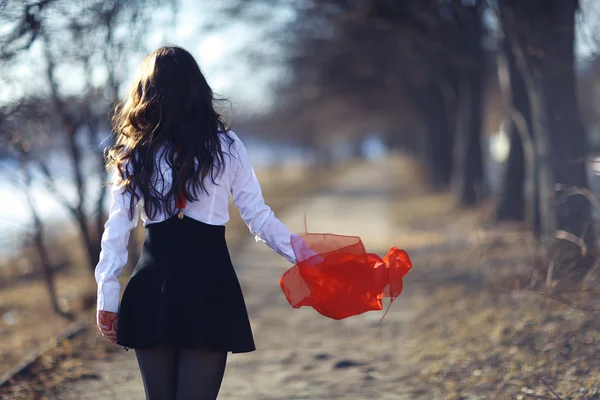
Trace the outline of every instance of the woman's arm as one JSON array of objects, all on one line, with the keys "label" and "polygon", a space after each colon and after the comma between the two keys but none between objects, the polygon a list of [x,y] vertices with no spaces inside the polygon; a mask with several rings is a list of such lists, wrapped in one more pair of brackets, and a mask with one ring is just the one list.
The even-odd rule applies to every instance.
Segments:
[{"label": "woman's arm", "polygon": [[233,134],[235,141],[233,146],[237,153],[231,161],[237,163],[237,171],[232,183],[231,191],[233,196],[233,202],[240,211],[241,216],[252,234],[264,242],[273,250],[284,257],[290,262],[296,264],[296,258],[291,243],[292,234],[284,224],[276,218],[272,210],[264,201],[261,188],[252,166],[246,149],[242,142]]},{"label": "woman's arm", "polygon": [[131,230],[137,226],[140,211],[135,207],[133,219],[130,219],[130,201],[131,195],[117,182],[118,178],[116,176],[109,192],[111,201],[109,211],[109,215],[102,238],[100,258],[95,270],[95,276],[98,287],[97,309],[117,313],[119,308],[120,284],[118,279],[127,261],[128,254],[127,246]]}]

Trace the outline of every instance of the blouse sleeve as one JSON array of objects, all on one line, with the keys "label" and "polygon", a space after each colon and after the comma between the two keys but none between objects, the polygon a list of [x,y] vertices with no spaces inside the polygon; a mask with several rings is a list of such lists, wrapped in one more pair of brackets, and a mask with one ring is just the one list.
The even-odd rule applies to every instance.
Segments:
[{"label": "blouse sleeve", "polygon": [[98,264],[95,269],[95,278],[98,285],[97,300],[97,309],[114,312],[118,312],[119,307],[120,289],[119,277],[127,261],[128,255],[127,246],[131,230],[138,226],[139,212],[137,205],[134,211],[133,219],[130,219],[130,193],[124,191],[124,187],[116,182],[116,177],[109,190],[110,200],[109,216],[104,228],[101,244],[101,251]]},{"label": "blouse sleeve", "polygon": [[272,210],[264,201],[261,188],[254,171],[246,148],[238,138],[234,136],[237,162],[237,170],[234,177],[231,190],[234,204],[240,211],[241,216],[252,234],[264,242],[273,250],[295,265],[296,259],[291,244],[292,234],[280,220],[276,218]]}]

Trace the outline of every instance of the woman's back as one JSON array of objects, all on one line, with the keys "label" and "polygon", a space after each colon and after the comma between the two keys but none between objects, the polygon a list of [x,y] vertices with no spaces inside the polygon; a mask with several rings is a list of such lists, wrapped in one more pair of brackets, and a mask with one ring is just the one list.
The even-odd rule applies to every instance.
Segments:
[{"label": "woman's back", "polygon": [[145,226],[163,222],[182,214],[199,222],[215,226],[224,226],[229,219],[229,198],[230,194],[249,230],[271,248],[291,262],[296,262],[291,243],[291,233],[274,215],[263,199],[261,189],[244,145],[234,132],[230,132],[213,106],[213,93],[193,57],[185,50],[175,47],[164,47],[152,53],[141,63],[126,100],[116,111],[113,121],[116,138],[115,144],[108,150],[108,168],[116,169],[115,179],[110,189],[111,205],[102,240],[102,249],[96,271],[99,310],[117,311],[120,285],[117,279],[127,260],[127,244],[130,232],[137,224],[140,215]]},{"label": "woman's back", "polygon": [[[256,183],[249,157],[244,145],[234,131],[221,132],[221,148],[223,152],[223,168],[215,173],[212,179],[206,179],[204,183],[204,190],[200,192],[195,200],[187,200],[184,212],[186,216],[211,225],[225,225],[230,218],[228,203],[230,194],[234,195],[234,203],[249,213],[258,205],[263,206],[262,204],[249,204],[243,201],[239,201],[239,196],[252,197],[261,196],[260,188]],[[159,197],[165,197],[172,187],[173,167],[168,158],[168,145],[166,145],[156,153],[155,161],[156,169],[152,175],[153,190],[158,192]],[[142,206],[141,219],[145,225],[164,221],[174,215],[166,210],[158,210],[154,216],[148,216]],[[144,197],[140,196],[142,203]]]},{"label": "woman's back", "polygon": [[[264,242],[272,249],[293,263],[297,260],[291,245],[291,232],[277,219],[269,206],[265,204],[260,185],[251,164],[246,148],[234,132],[222,133],[224,159],[222,168],[204,183],[204,191],[200,192],[195,200],[187,200],[182,211],[185,216],[209,225],[222,226],[229,220],[229,195],[231,194],[235,206],[240,210],[240,214],[252,234]],[[178,211],[177,207],[166,207],[156,210],[152,217],[145,212],[145,207],[139,207],[134,202],[133,214],[130,209],[132,194],[124,188],[118,176],[110,189],[111,205],[102,240],[102,250],[95,274],[100,287],[98,299],[98,308],[116,310],[118,306],[118,295],[120,288],[117,277],[127,260],[127,240],[130,232],[137,224],[141,208],[141,219],[146,226],[162,222],[177,217]],[[156,152],[151,193],[155,193],[160,198],[172,189],[172,164],[167,158],[168,146]],[[142,194],[138,193],[140,204],[145,200]],[[168,213],[171,208],[176,211]]]}]

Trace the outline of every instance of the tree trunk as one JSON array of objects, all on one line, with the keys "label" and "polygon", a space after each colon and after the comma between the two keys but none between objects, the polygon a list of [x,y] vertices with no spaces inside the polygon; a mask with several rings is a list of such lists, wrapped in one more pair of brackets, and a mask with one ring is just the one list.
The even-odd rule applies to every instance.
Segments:
[{"label": "tree trunk", "polygon": [[[98,260],[101,248],[101,241],[105,223],[106,223],[107,217],[104,205],[104,203],[106,196],[106,192],[104,184],[99,191],[98,196],[96,200],[95,213],[96,211],[95,228],[92,238],[90,239],[95,243],[91,246],[94,247],[93,251],[99,252],[94,257],[94,261],[96,261],[96,264],[94,264],[94,270]],[[103,182],[107,181],[108,175],[103,164],[99,168],[99,174]]]},{"label": "tree trunk", "polygon": [[77,142],[77,135],[80,125],[75,120],[69,111],[65,101],[61,98],[55,73],[56,66],[54,57],[51,51],[48,37],[44,33],[43,37],[46,60],[46,74],[54,106],[63,126],[67,147],[68,155],[71,162],[75,182],[74,182],[77,195],[76,205],[69,208],[80,229],[81,237],[87,256],[88,266],[93,272],[99,259],[100,247],[100,237],[95,237],[90,228],[84,206],[85,202],[87,186],[82,164],[82,154]]},{"label": "tree trunk", "polygon": [[483,163],[481,143],[481,131],[482,127],[481,114],[481,77],[472,76],[468,78],[459,90],[459,108],[457,126],[457,146],[455,154],[456,162],[456,187],[459,203],[464,206],[471,206],[477,203],[483,184]]},{"label": "tree trunk", "polygon": [[363,137],[357,134],[355,134],[348,138],[348,142],[350,143],[350,157],[358,159],[363,159]]},{"label": "tree trunk", "polygon": [[464,64],[460,66],[462,71],[458,73],[457,107],[455,156],[455,188],[459,202],[463,206],[471,206],[476,204],[479,198],[483,193],[483,159],[481,143],[482,127],[482,100],[483,82],[485,74],[485,59],[481,42],[482,31],[481,4],[473,6],[460,5],[460,10],[464,17],[462,37],[464,38],[464,52],[459,55]]},{"label": "tree trunk", "polygon": [[510,148],[503,173],[502,185],[496,212],[496,220],[521,221],[525,220],[525,195],[524,191],[525,171],[524,151],[520,135],[514,123],[510,122],[509,132]]},{"label": "tree trunk", "polygon": [[421,112],[427,130],[426,145],[426,160],[429,168],[431,185],[437,189],[447,189],[451,183],[453,165],[452,154],[453,142],[454,136],[451,128],[446,100],[438,85],[434,82],[430,80],[420,92],[421,102]]},{"label": "tree trunk", "polygon": [[84,247],[86,253],[88,264],[93,273],[98,262],[101,248],[100,244],[101,242],[101,238],[96,238],[93,233],[92,233],[88,224],[87,216],[85,214],[82,210],[77,210],[75,217],[80,230],[82,243]]},{"label": "tree trunk", "polygon": [[93,272],[99,260],[100,246],[100,237],[96,236],[88,224],[88,217],[85,212],[84,205],[87,187],[81,161],[81,151],[77,145],[76,140],[76,128],[68,122],[69,117],[64,114],[63,118],[65,122],[65,128],[69,144],[68,148],[71,161],[73,165],[73,169],[77,194],[77,200],[75,216],[79,225],[83,242],[88,257],[88,264]]},{"label": "tree trunk", "polygon": [[539,164],[542,224],[545,233],[553,235],[558,239],[551,248],[552,257],[561,274],[580,277],[584,274],[590,264],[585,260],[595,253],[594,234],[591,226],[592,216],[590,204],[583,195],[569,195],[571,190],[579,191],[588,187],[586,166],[587,138],[581,121],[576,87],[574,47],[575,35],[575,15],[578,5],[577,0],[548,0],[542,3],[532,0],[504,0],[506,17],[512,31],[511,42],[528,86],[535,137],[535,146]]},{"label": "tree trunk", "polygon": [[409,146],[407,136],[400,132],[395,131],[391,131],[386,133],[384,140],[386,148],[390,151],[396,151],[405,153],[409,152]]},{"label": "tree trunk", "polygon": [[528,221],[533,231],[539,230],[539,212],[535,212],[539,203],[537,197],[537,190],[533,190],[533,179],[536,175],[536,170],[532,167],[532,132],[529,102],[523,79],[517,67],[514,55],[508,42],[505,38],[501,45],[501,52],[498,58],[499,80],[507,111],[508,131],[510,146],[509,154],[505,164],[502,180],[502,186],[496,211],[496,220]]},{"label": "tree trunk", "polygon": [[72,318],[73,315],[63,310],[60,306],[56,289],[56,285],[52,265],[45,242],[44,233],[44,227],[32,197],[32,190],[31,186],[32,180],[31,174],[28,163],[28,155],[24,152],[21,167],[24,180],[24,192],[29,209],[33,220],[34,226],[33,241],[38,255],[46,286],[52,307],[56,313],[66,318]]}]

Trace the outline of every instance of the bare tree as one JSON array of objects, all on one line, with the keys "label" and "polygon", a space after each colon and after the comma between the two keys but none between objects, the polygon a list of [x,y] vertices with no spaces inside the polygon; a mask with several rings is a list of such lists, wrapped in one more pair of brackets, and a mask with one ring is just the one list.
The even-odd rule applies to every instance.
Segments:
[{"label": "bare tree", "polygon": [[8,115],[5,115],[0,126],[0,142],[4,151],[4,158],[9,158],[16,162],[17,170],[12,173],[16,188],[21,192],[31,215],[33,229],[30,235],[31,241],[39,259],[39,267],[45,282],[53,309],[60,315],[67,318],[73,318],[72,314],[63,310],[59,303],[54,276],[56,266],[51,258],[46,239],[46,229],[34,199],[33,177],[31,172],[35,169],[31,161],[31,138],[36,137],[37,127],[41,125],[40,117],[43,104],[38,101],[30,101],[29,103],[21,104]]},{"label": "bare tree", "polygon": [[[497,220],[512,220],[519,221],[524,220],[539,240],[541,233],[539,187],[529,97],[522,73],[518,67],[513,49],[505,33],[501,33],[498,57],[498,76],[506,111],[507,132],[509,139],[510,149],[503,173],[503,179],[496,214]],[[497,9],[499,20],[504,21],[502,9]]]},{"label": "bare tree", "polygon": [[33,194],[31,166],[29,164],[28,146],[26,141],[22,147],[21,170],[23,177],[23,191],[32,217],[34,228],[32,239],[39,258],[41,267],[52,306],[56,313],[67,318],[73,318],[73,314],[63,310],[59,303],[54,276],[54,266],[50,258],[48,249],[45,238],[45,228],[38,210],[33,200]]},{"label": "bare tree", "polygon": [[[310,127],[310,145],[316,146],[334,138],[332,126],[346,132],[344,141],[359,139],[370,129],[387,131],[388,136],[398,136],[389,142],[412,148],[430,168],[431,183],[437,188],[448,188],[454,180],[457,196],[463,205],[476,204],[482,188],[483,168],[481,145],[483,84],[485,79],[485,55],[481,42],[485,33],[482,21],[483,1],[472,2],[427,0],[387,1],[341,0],[321,2],[308,0],[295,3],[296,20],[286,31],[273,35],[286,43],[286,61],[292,72],[292,77],[277,90],[284,107],[294,112],[287,112],[289,125]],[[265,1],[235,2],[235,17],[240,18]],[[423,129],[414,130],[416,124],[423,124]],[[327,113],[334,103],[336,112]]]},{"label": "bare tree", "polygon": [[[51,147],[64,152],[69,163],[76,195],[74,200],[68,199],[57,185],[57,174],[65,173],[51,168],[43,154],[45,150],[36,141],[32,141],[33,152],[48,189],[59,202],[67,209],[79,228],[81,240],[86,252],[88,265],[93,269],[97,263],[100,250],[100,240],[106,215],[104,208],[106,172],[104,168],[103,150],[107,143],[109,127],[108,118],[111,110],[118,99],[122,84],[129,70],[127,64],[131,57],[144,51],[143,39],[150,25],[154,6],[166,4],[175,5],[174,1],[144,0],[111,1],[89,0],[75,4],[69,1],[49,0],[34,3],[16,0],[7,2],[7,15],[19,17],[19,21],[7,35],[0,39],[0,56],[7,64],[31,49],[36,42],[42,50],[41,59],[44,65],[46,88],[59,124],[55,132],[49,132],[52,140]],[[64,67],[79,72],[80,91],[75,94],[69,93],[68,84],[59,74]],[[95,78],[99,73],[105,77],[99,81]]]},{"label": "bare tree", "polygon": [[578,0],[555,0],[541,3],[531,0],[503,0],[502,4],[506,31],[528,93],[531,113],[536,173],[539,184],[541,225],[543,233],[555,238],[551,250],[551,259],[558,276],[580,279],[585,275],[596,252],[595,238],[591,223],[592,219],[591,205],[585,194],[588,189],[586,158],[588,147],[586,134],[580,114],[575,71],[575,18],[579,5]]}]

